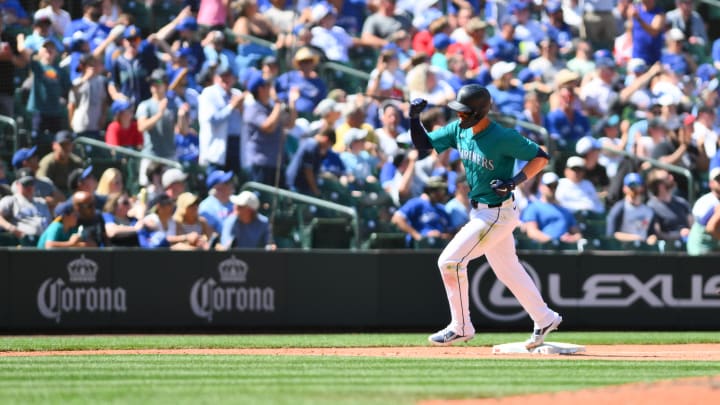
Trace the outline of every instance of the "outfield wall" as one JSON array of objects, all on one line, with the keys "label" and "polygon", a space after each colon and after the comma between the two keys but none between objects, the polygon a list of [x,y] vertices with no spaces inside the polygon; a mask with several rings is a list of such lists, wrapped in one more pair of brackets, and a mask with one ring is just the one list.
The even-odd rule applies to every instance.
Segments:
[{"label": "outfield wall", "polygon": [[[220,253],[177,252],[138,250],[0,250],[0,331],[7,333],[28,332],[194,331],[205,332],[293,330],[433,330],[445,326],[449,319],[448,305],[436,265],[437,251],[277,251],[240,250]],[[668,330],[710,330],[719,328],[720,276],[719,256],[695,257],[664,255],[533,255],[520,255],[524,265],[552,307],[564,314],[564,330],[614,330],[637,329]],[[472,319],[478,330],[529,330],[530,321],[506,289],[499,284],[483,258],[469,265]]]}]

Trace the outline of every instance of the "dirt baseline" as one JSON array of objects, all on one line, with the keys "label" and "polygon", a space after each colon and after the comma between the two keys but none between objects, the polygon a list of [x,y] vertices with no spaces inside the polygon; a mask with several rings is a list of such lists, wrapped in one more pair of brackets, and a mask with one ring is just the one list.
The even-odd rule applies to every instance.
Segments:
[{"label": "dirt baseline", "polygon": [[203,348],[191,349],[144,349],[53,351],[0,352],[0,356],[61,356],[84,355],[139,355],[143,354],[162,355],[285,355],[308,356],[357,356],[411,358],[446,358],[469,359],[498,358],[531,358],[547,360],[652,360],[675,360],[720,361],[720,344],[688,344],[684,345],[586,345],[586,352],[572,355],[511,354],[493,355],[490,347],[455,346],[447,347],[433,347],[429,346],[411,347],[318,348],[242,348],[220,349]]}]

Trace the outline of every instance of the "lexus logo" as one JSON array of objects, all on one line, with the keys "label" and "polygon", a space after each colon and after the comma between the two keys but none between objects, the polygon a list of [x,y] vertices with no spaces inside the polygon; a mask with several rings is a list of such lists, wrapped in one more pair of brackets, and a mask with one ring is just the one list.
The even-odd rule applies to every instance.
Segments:
[{"label": "lexus logo", "polygon": [[[504,285],[495,277],[489,264],[487,262],[480,266],[472,277],[470,288],[471,299],[477,309],[488,318],[493,320],[507,322],[516,321],[528,316],[525,311],[517,300]],[[525,261],[520,262],[540,291],[542,290],[539,277],[535,270]],[[489,291],[487,296],[482,295],[482,291]]]}]

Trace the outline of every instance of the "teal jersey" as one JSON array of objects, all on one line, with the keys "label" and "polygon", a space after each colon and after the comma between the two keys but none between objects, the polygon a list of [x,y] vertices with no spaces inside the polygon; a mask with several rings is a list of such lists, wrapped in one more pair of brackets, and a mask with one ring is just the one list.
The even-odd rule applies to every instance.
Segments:
[{"label": "teal jersey", "polygon": [[536,157],[538,150],[538,145],[520,134],[514,129],[504,127],[492,121],[485,130],[473,135],[471,128],[463,129],[458,126],[461,121],[457,120],[445,126],[428,134],[434,148],[439,153],[451,148],[457,149],[459,153],[466,171],[467,182],[470,188],[469,198],[484,204],[497,204],[507,199],[499,196],[491,189],[490,182],[495,179],[511,179],[514,175],[513,171],[516,159],[528,161]]}]

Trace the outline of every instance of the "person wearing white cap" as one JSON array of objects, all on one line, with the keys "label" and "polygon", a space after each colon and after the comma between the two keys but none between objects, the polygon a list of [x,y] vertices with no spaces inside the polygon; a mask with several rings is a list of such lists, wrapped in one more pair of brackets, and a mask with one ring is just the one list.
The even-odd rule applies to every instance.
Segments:
[{"label": "person wearing white cap", "polygon": [[176,168],[170,168],[165,171],[162,176],[162,185],[164,189],[166,194],[173,199],[175,199],[181,194],[185,191],[185,182],[188,175],[181,170]]},{"label": "person wearing white cap", "polygon": [[552,241],[559,241],[567,243],[575,243],[583,237],[571,211],[559,204],[555,196],[555,192],[558,186],[559,176],[553,172],[545,172],[541,178],[539,187],[540,199],[532,202],[522,211],[521,216],[524,230],[528,237],[540,243],[546,243]]},{"label": "person wearing white cap", "polygon": [[264,248],[268,250],[274,250],[276,247],[274,243],[268,219],[257,212],[260,206],[260,202],[257,196],[253,193],[249,191],[244,191],[239,194],[231,196],[230,199],[234,206],[234,213],[226,219],[223,224],[220,242],[220,246],[225,249],[238,248]]},{"label": "person wearing white cap", "polygon": [[347,33],[344,28],[335,24],[337,20],[337,12],[332,4],[320,2],[311,7],[311,18],[315,26],[311,29],[312,37],[310,44],[320,49],[322,49],[329,60],[342,63],[349,63],[350,61],[348,54],[349,48],[361,44],[360,38],[354,38]]},{"label": "person wearing white cap", "polygon": [[656,218],[653,210],[644,203],[645,193],[645,186],[644,181],[641,175],[634,172],[630,172],[625,175],[623,179],[623,190],[624,198],[613,205],[610,210],[607,217],[607,227],[606,236],[622,242],[633,242],[638,241],[653,244],[657,243],[656,226]]},{"label": "person wearing white cap", "polygon": [[517,117],[521,116],[524,108],[524,96],[525,92],[522,87],[516,86],[512,83],[513,73],[517,65],[513,62],[498,61],[491,68],[491,75],[493,82],[487,88],[494,102],[495,106],[500,113]]},{"label": "person wearing white cap", "polygon": [[567,160],[564,172],[565,177],[559,180],[558,187],[556,191],[556,198],[561,205],[574,213],[578,211],[590,211],[596,213],[601,213],[605,212],[605,208],[596,191],[592,183],[585,178],[586,166],[585,159],[578,156],[571,156]]},{"label": "person wearing white cap", "polygon": [[606,168],[599,163],[599,159],[602,148],[602,145],[599,140],[591,136],[585,136],[576,142],[576,153],[581,157],[585,159],[585,169],[586,167],[585,179],[589,180],[602,196],[606,191],[610,183]]},{"label": "person wearing white cap", "polygon": [[687,250],[689,255],[698,255],[720,251],[720,167],[713,167],[709,173],[709,192],[699,198],[693,206],[692,213],[694,221],[689,234],[687,244]]},{"label": "person wearing white cap", "polygon": [[669,11],[666,14],[667,25],[671,27],[687,34],[689,33],[688,42],[689,45],[703,47],[708,44],[708,36],[705,22],[699,13],[693,9],[694,0],[675,0],[676,8]]},{"label": "person wearing white cap", "polygon": [[549,85],[554,85],[555,75],[561,70],[567,67],[565,60],[559,57],[559,45],[555,37],[547,36],[537,43],[541,55],[531,60],[527,67],[533,71],[541,72],[543,82]]},{"label": "person wearing white cap", "polygon": [[367,131],[356,128],[350,128],[345,135],[346,150],[339,155],[346,168],[350,182],[360,184],[373,181],[373,173],[380,162],[378,158],[370,154],[365,148],[365,141],[368,135]]}]

